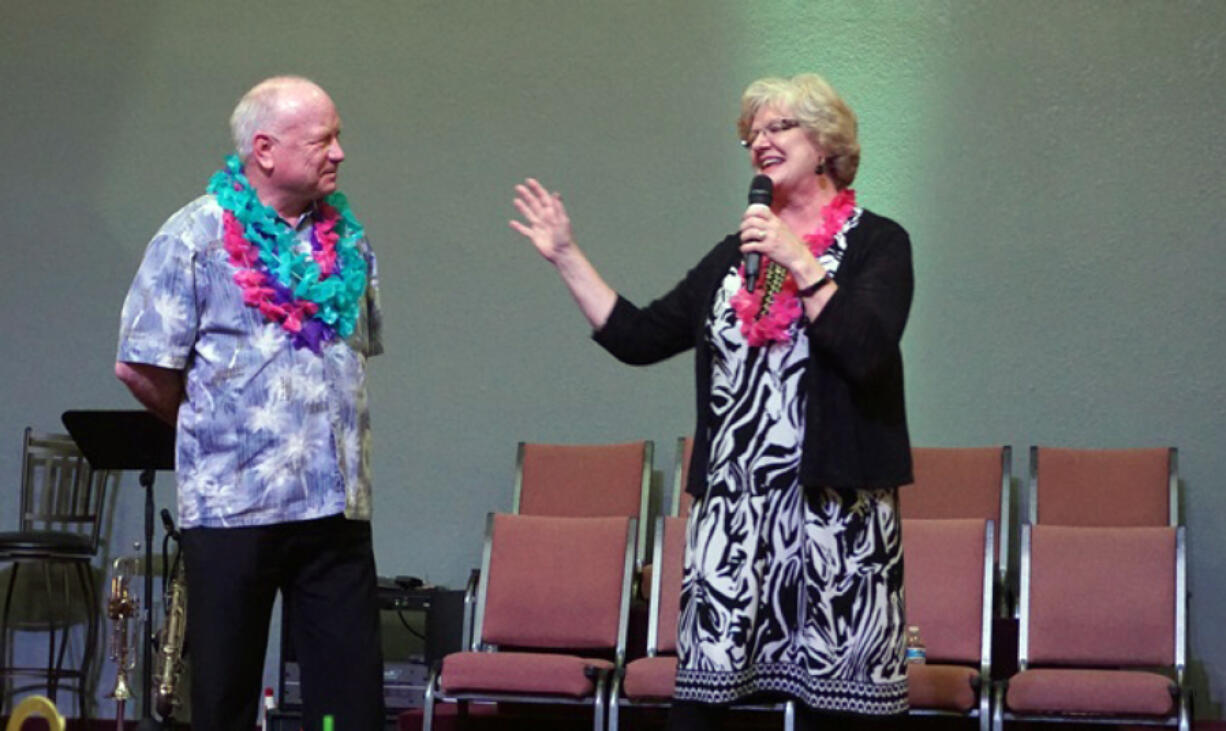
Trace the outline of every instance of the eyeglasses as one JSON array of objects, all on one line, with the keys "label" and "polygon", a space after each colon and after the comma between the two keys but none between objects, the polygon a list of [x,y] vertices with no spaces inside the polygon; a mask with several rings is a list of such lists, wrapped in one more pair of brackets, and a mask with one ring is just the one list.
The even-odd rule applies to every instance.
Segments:
[{"label": "eyeglasses", "polygon": [[800,122],[795,119],[787,118],[778,118],[757,129],[751,129],[745,138],[740,141],[740,145],[746,149],[750,148],[753,143],[757,138],[759,134],[765,134],[768,139],[772,139],[777,135],[799,126]]}]

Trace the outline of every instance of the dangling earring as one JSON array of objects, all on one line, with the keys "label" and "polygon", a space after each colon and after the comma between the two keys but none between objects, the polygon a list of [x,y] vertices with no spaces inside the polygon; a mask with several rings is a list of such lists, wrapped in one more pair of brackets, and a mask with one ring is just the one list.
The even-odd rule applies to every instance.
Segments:
[{"label": "dangling earring", "polygon": [[815,174],[819,176],[826,174],[826,163],[824,159],[817,165],[815,170]]}]

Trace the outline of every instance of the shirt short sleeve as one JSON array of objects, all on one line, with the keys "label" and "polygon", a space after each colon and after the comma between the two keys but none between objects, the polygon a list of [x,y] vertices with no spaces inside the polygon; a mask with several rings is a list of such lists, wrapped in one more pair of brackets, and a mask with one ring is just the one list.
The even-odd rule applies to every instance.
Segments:
[{"label": "shirt short sleeve", "polygon": [[122,362],[140,363],[179,370],[184,369],[197,336],[199,318],[195,293],[194,252],[181,235],[163,230],[148,245],[141,264],[127,295],[122,310],[117,359]]}]

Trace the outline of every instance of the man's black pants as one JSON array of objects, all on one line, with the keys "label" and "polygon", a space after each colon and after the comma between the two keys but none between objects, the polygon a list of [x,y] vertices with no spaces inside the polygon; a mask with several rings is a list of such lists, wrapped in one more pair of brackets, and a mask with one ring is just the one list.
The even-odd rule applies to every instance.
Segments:
[{"label": "man's black pants", "polygon": [[192,677],[192,727],[194,731],[229,731],[252,728],[257,720],[271,612],[278,589],[292,616],[291,638],[301,670],[304,731],[321,731],[323,715],[333,715],[336,728],[346,731],[380,731],[384,723],[381,650],[375,569],[369,522],[336,517],[256,527],[186,529],[181,534],[188,584],[187,630]]}]

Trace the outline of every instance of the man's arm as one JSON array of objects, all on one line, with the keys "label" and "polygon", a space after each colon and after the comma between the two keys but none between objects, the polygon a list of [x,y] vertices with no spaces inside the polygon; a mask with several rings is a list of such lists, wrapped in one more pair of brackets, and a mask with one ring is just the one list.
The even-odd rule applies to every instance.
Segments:
[{"label": "man's arm", "polygon": [[136,399],[156,416],[173,426],[177,423],[177,413],[184,394],[184,380],[182,371],[145,364],[119,361],[115,366],[115,374],[127,387]]}]

